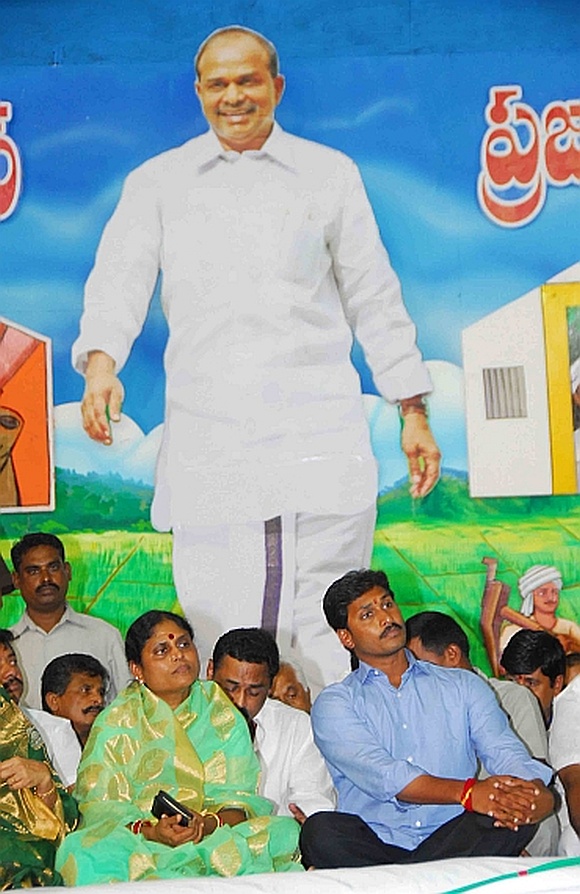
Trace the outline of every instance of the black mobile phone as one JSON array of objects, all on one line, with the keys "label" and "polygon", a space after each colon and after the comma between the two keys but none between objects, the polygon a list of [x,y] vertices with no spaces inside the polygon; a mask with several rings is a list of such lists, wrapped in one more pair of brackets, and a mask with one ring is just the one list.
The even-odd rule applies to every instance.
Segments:
[{"label": "black mobile phone", "polygon": [[155,796],[151,808],[151,812],[158,820],[163,816],[172,816],[176,815],[180,816],[179,825],[187,827],[189,819],[193,817],[192,811],[169,795],[166,791],[160,790]]}]

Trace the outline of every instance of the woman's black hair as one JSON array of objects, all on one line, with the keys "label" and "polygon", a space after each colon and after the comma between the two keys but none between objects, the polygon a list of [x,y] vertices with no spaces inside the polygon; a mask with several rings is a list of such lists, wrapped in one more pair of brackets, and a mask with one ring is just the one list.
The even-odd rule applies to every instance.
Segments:
[{"label": "woman's black hair", "polygon": [[170,611],[156,610],[150,610],[139,617],[133,622],[127,631],[125,642],[125,653],[128,662],[141,663],[143,648],[152,635],[154,629],[157,625],[165,620],[170,620],[189,634],[193,641],[194,635],[193,630],[187,619]]}]

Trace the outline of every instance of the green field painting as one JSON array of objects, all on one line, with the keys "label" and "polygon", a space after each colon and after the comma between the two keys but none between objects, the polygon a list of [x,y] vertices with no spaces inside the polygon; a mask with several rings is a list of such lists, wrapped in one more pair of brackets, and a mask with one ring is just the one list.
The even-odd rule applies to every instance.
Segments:
[{"label": "green field painting", "polygon": [[[490,670],[482,639],[479,622],[486,568],[482,560],[488,556],[498,561],[497,578],[511,587],[509,605],[518,610],[521,606],[516,580],[531,564],[555,564],[561,571],[564,584],[557,614],[580,622],[580,507],[578,497],[529,498],[474,500],[469,497],[465,480],[445,475],[433,493],[420,502],[410,500],[406,483],[379,498],[373,566],[386,571],[405,617],[424,609],[448,611],[466,628],[471,642],[473,662],[486,671]],[[152,531],[148,518],[151,490],[137,485],[126,490],[118,480],[75,475],[59,470],[57,511],[53,514],[2,516],[0,527],[0,552],[8,562],[10,545],[27,530],[51,530],[62,538],[74,573],[68,596],[74,608],[94,614],[118,626],[123,634],[135,618],[152,607],[180,611],[171,574],[171,535]],[[19,618],[25,606],[17,593],[5,597],[0,614],[0,626],[9,626]]]},{"label": "green field painting", "polygon": [[[171,569],[171,535],[151,532],[108,531],[97,534],[86,532],[60,535],[72,568],[72,579],[69,591],[69,600],[73,608],[93,614],[116,625],[124,635],[131,622],[143,612],[153,608],[180,611],[173,583]],[[0,613],[0,626],[8,626],[18,620],[25,606],[18,593],[4,597],[4,605]],[[9,553],[9,542],[0,539],[0,552],[6,557]]]}]

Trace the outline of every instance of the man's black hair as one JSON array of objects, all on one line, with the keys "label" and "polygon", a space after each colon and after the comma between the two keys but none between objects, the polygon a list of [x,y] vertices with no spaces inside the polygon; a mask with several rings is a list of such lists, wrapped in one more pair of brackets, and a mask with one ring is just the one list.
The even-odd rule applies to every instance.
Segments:
[{"label": "man's black hair", "polygon": [[329,586],[323,598],[323,609],[328,624],[335,630],[347,628],[348,608],[350,604],[370,590],[376,587],[382,588],[394,598],[387,576],[384,572],[367,569],[351,570]]},{"label": "man's black hair", "polygon": [[0,628],[0,645],[13,649],[14,634],[10,629],[6,628]]},{"label": "man's black hair", "polygon": [[62,561],[65,562],[65,550],[62,541],[56,536],[50,533],[38,532],[25,534],[21,539],[14,544],[11,549],[11,558],[13,566],[15,572],[19,572],[23,557],[31,549],[41,546],[49,546],[56,550],[59,554]]},{"label": "man's black hair", "polygon": [[539,669],[549,680],[553,688],[557,677],[565,675],[566,663],[566,658],[564,650],[558,639],[546,631],[540,630],[522,629],[512,636],[503,651],[500,662],[505,671],[512,676],[532,673]]},{"label": "man's black hair", "polygon": [[57,657],[50,661],[43,671],[41,679],[41,686],[42,706],[45,711],[52,713],[46,701],[46,695],[53,692],[59,696],[63,695],[71,681],[73,674],[78,673],[85,674],[90,677],[101,677],[106,690],[109,680],[109,673],[94,656],[80,653],[68,653]]},{"label": "man's black hair", "polygon": [[467,636],[459,624],[450,616],[444,613],[436,611],[424,611],[416,614],[407,619],[406,623],[407,637],[408,642],[415,637],[419,639],[425,649],[434,653],[441,657],[448,646],[454,644],[459,647],[465,659],[469,660],[470,646]]},{"label": "man's black hair", "polygon": [[255,664],[266,665],[271,683],[279,670],[280,662],[279,650],[274,638],[268,631],[258,628],[235,628],[220,636],[214,647],[212,656],[214,675],[224,657],[228,656],[240,661]]},{"label": "man's black hair", "polygon": [[580,665],[580,652],[574,652],[566,654],[566,667],[568,668],[575,667]]}]

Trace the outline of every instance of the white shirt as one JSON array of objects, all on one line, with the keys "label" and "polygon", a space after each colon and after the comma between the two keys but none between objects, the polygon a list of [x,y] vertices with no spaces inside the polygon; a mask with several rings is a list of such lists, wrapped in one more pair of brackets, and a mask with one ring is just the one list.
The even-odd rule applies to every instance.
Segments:
[{"label": "white shirt", "polygon": [[[549,746],[551,763],[556,772],[566,767],[580,763],[580,676],[576,676],[554,700],[553,707],[553,717],[549,735]],[[558,853],[562,856],[576,857],[580,855],[580,839],[571,824],[566,801],[565,790],[558,777],[556,784],[561,797],[561,806],[558,813],[561,829],[561,835]]]},{"label": "white shirt", "polygon": [[40,680],[45,667],[53,658],[72,652],[92,655],[101,662],[110,675],[110,687],[107,699],[112,700],[116,694],[130,682],[131,678],[125,656],[123,642],[119,631],[112,625],[101,619],[75,611],[67,604],[62,618],[48,633],[34,623],[25,610],[19,621],[10,628],[15,638],[12,644],[17,654],[19,665],[25,677],[25,688],[21,702],[27,706],[41,710]]},{"label": "white shirt", "polygon": [[335,810],[336,797],[332,782],[324,761],[313,739],[309,714],[269,698],[254,719],[256,724],[255,747],[261,766],[259,793],[273,802],[275,814],[290,816],[289,803],[295,803],[307,816],[318,811]]},{"label": "white shirt", "polygon": [[227,520],[257,521],[286,512],[350,515],[364,510],[375,501],[377,481],[357,374],[350,360],[353,331],[364,349],[378,389],[390,401],[431,390],[431,382],[415,342],[415,328],[403,305],[399,282],[389,262],[357,168],[351,160],[338,151],[289,135],[276,126],[261,151],[225,152],[212,131],[148,161],[128,176],[119,204],[104,231],[93,270],[87,282],[80,335],[73,348],[73,363],[83,372],[89,350],[105,350],[121,369],[143,324],[158,273],[162,271],[162,304],[170,328],[165,360],[167,382],[164,438],[158,461],[152,522],[162,530],[177,524],[218,524]]},{"label": "white shirt", "polygon": [[21,710],[35,727],[41,735],[54,768],[63,784],[68,788],[76,782],[77,771],[81,756],[81,747],[70,721],[66,718],[56,716],[42,710],[37,710],[20,705]]}]

